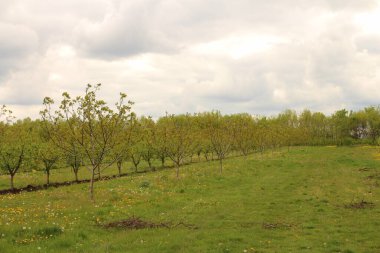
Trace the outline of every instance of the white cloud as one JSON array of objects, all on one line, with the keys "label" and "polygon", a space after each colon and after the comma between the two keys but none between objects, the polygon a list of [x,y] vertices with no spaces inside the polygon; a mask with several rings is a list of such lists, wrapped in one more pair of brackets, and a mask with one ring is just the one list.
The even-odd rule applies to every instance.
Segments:
[{"label": "white cloud", "polygon": [[243,35],[236,35],[205,43],[202,43],[194,46],[189,50],[196,53],[204,55],[221,56],[228,56],[236,60],[244,58],[263,51],[268,50],[275,45],[281,43],[287,42],[283,39],[273,36],[263,35],[245,34]]},{"label": "white cloud", "polygon": [[380,5],[378,5],[377,8],[365,13],[360,13],[354,16],[354,22],[359,26],[362,33],[372,34],[376,34],[378,35],[380,34],[380,30],[379,26],[380,22]]}]

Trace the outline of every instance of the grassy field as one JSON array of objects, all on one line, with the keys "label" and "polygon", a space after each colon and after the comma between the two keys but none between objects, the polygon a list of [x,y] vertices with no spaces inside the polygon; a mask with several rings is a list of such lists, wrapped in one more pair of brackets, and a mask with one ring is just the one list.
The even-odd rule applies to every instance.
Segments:
[{"label": "grassy field", "polygon": [[[97,182],[95,186],[96,202],[92,204],[88,195],[88,183],[34,192],[0,196],[0,252],[219,252],[380,252],[380,169],[379,150],[373,147],[299,147],[263,155],[257,154],[227,159],[223,175],[219,174],[217,162],[194,163],[181,168],[181,178],[176,180],[174,169],[135,175],[106,181]],[[135,230],[102,227],[109,222],[124,220],[131,217],[139,217],[145,221],[168,224],[173,227],[150,228]],[[25,186],[28,182],[43,183],[44,179],[40,171],[16,176],[17,186]],[[72,175],[62,171],[54,171],[52,181],[72,180]],[[0,189],[8,188],[8,177],[0,176]],[[115,167],[107,172],[116,173]]]}]

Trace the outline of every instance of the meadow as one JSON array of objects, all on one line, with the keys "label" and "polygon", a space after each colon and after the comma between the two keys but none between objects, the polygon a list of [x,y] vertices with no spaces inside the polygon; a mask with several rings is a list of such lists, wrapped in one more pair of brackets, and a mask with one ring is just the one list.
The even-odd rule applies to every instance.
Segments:
[{"label": "meadow", "polygon": [[[198,252],[380,252],[380,152],[378,147],[370,146],[339,147],[326,146],[322,147],[291,147],[289,151],[285,148],[273,152],[257,153],[225,159],[223,173],[219,174],[218,161],[203,161],[182,166],[180,170],[180,178],[176,179],[175,170],[170,168],[153,172],[131,174],[127,176],[95,183],[95,203],[89,199],[87,183],[18,194],[0,195],[0,253],[26,252]],[[38,171],[18,174],[15,179],[16,187],[22,187],[28,184],[41,184],[45,183],[43,172]],[[127,219],[141,220],[158,226],[140,229],[106,226]],[[68,168],[52,171],[51,180],[55,182],[74,179]],[[9,188],[9,178],[3,174],[0,178],[0,189]],[[117,174],[116,166],[106,169],[106,175]],[[83,167],[80,173],[80,179],[90,176]],[[122,172],[132,172],[131,165],[126,163]]]}]

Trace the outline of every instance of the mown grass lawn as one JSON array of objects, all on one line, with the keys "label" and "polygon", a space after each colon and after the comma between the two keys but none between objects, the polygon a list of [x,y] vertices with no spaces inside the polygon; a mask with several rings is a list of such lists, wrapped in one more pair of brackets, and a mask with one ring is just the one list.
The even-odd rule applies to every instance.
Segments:
[{"label": "mown grass lawn", "polygon": [[[278,152],[226,159],[223,174],[219,175],[218,162],[194,163],[181,168],[181,178],[176,180],[174,169],[130,176],[95,183],[96,203],[89,200],[87,183],[34,192],[0,196],[0,252],[191,252],[380,252],[380,171],[379,150],[374,147],[299,147]],[[133,216],[155,223],[188,224],[197,228],[180,225],[170,228],[151,228],[138,230],[106,229],[100,225],[112,221],[124,220]],[[351,208],[350,204],[363,202],[370,203],[362,208]],[[0,176],[0,188],[6,188],[8,177]],[[27,183],[22,175],[18,175],[19,185]],[[61,172],[55,176],[62,175],[62,181],[72,177]]]}]

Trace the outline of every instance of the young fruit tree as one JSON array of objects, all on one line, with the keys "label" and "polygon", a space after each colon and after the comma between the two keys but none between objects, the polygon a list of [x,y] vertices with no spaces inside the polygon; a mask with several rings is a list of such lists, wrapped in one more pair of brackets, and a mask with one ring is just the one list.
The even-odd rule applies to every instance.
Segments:
[{"label": "young fruit tree", "polygon": [[254,146],[253,141],[255,132],[254,125],[254,121],[251,115],[247,114],[235,114],[230,116],[230,124],[233,140],[232,138],[233,144],[233,149],[239,151],[243,156],[247,157],[249,153],[253,150]]},{"label": "young fruit tree", "polygon": [[223,161],[228,154],[231,150],[233,142],[232,127],[231,121],[231,116],[224,116],[217,112],[212,112],[204,114],[204,118],[206,126],[205,130],[208,137],[210,141],[213,152],[217,155],[220,165],[220,174],[223,170]]},{"label": "young fruit tree", "polygon": [[194,126],[193,121],[193,117],[187,114],[185,115],[174,115],[163,117],[159,119],[157,124],[167,129],[169,137],[167,140],[167,155],[173,162],[176,168],[176,175],[179,179],[179,172],[180,166],[184,164],[186,158],[190,157],[193,153],[194,149],[193,134],[193,128]]},{"label": "young fruit tree", "polygon": [[83,153],[82,155],[81,152],[80,148],[76,142],[72,140],[68,150],[65,152],[64,152],[66,160],[66,164],[71,168],[73,173],[74,173],[75,181],[78,182],[79,182],[79,180],[78,176],[79,170],[82,164]]},{"label": "young fruit tree", "polygon": [[163,120],[159,120],[156,124],[156,130],[154,143],[154,147],[157,158],[161,161],[161,167],[164,168],[165,166],[165,162],[168,155],[167,156],[168,150],[168,146],[167,144],[169,136],[167,127]]},{"label": "young fruit tree", "polygon": [[[77,182],[79,181],[78,176],[79,170],[82,164],[84,155],[83,156],[82,150],[77,142],[69,133],[70,129],[68,125],[65,121],[56,122],[55,125],[45,120],[40,123],[39,129],[40,143],[37,154],[37,161],[49,164],[48,159],[46,160],[49,156],[53,159],[54,153],[58,153],[57,156],[60,160],[65,161],[67,166],[69,166],[74,174],[75,180]],[[44,150],[50,152],[50,148],[54,149],[53,153],[46,156]],[[61,134],[51,135],[53,128]]]},{"label": "young fruit tree", "polygon": [[108,106],[106,102],[97,98],[97,93],[102,85],[98,84],[94,86],[88,84],[84,95],[73,98],[66,92],[62,94],[63,98],[58,109],[53,111],[52,107],[54,102],[51,98],[47,97],[43,101],[45,108],[41,113],[42,119],[45,124],[45,129],[52,141],[58,147],[67,150],[74,140],[81,153],[85,158],[85,166],[91,174],[89,193],[91,199],[94,200],[94,188],[95,176],[100,175],[101,171],[114,163],[118,159],[111,155],[114,150],[124,143],[124,139],[121,137],[126,129],[127,123],[131,115],[130,111],[133,103],[131,101],[125,102],[127,94],[121,93],[119,100],[115,105],[115,110]]},{"label": "young fruit tree", "polygon": [[127,123],[123,132],[121,133],[120,138],[124,140],[123,143],[114,148],[111,155],[115,159],[118,171],[119,176],[122,176],[122,169],[123,163],[127,160],[128,156],[128,151],[130,150],[131,146],[131,141],[133,126],[136,116],[132,113],[130,117],[130,119]]},{"label": "young fruit tree", "polygon": [[141,123],[138,119],[137,117],[133,117],[131,121],[131,128],[130,141],[130,145],[128,149],[127,150],[127,157],[130,158],[134,166],[135,170],[135,172],[138,172],[138,166],[140,163],[142,159],[143,145],[143,128]]},{"label": "young fruit tree", "polygon": [[40,165],[40,170],[42,170],[46,175],[46,185],[50,185],[50,180],[51,170],[56,169],[59,161],[62,156],[62,153],[51,142],[47,141],[42,141],[44,142],[39,143],[36,157]]},{"label": "young fruit tree", "polygon": [[21,121],[19,121],[11,125],[9,124],[2,126],[1,132],[0,149],[0,171],[4,172],[10,176],[10,189],[14,191],[14,178],[17,173],[22,169],[28,169],[28,161],[30,160],[31,142],[30,135],[31,137],[32,128],[28,124]]},{"label": "young fruit tree", "polygon": [[140,120],[143,129],[142,140],[142,152],[141,154],[143,159],[148,163],[149,169],[153,170],[154,172],[155,168],[155,167],[151,164],[156,154],[155,150],[156,130],[156,126],[154,120],[149,117],[141,117]]}]

